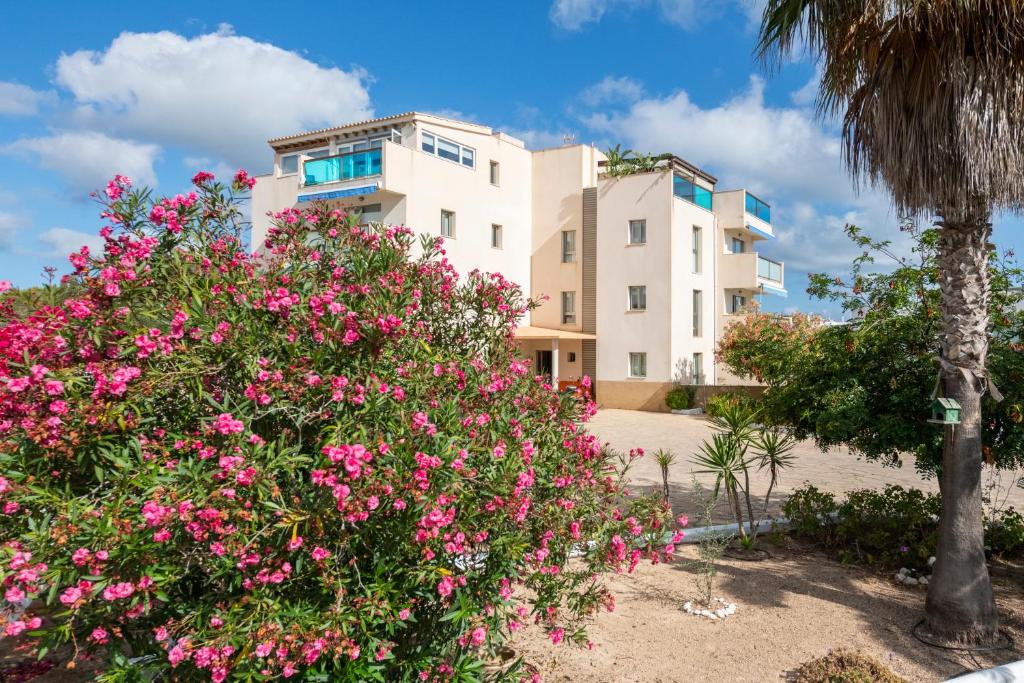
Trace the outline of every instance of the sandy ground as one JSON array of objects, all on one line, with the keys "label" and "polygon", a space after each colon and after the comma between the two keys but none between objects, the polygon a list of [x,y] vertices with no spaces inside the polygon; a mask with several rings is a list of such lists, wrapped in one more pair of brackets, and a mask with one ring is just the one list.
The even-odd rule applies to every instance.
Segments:
[{"label": "sandy ground", "polygon": [[[514,649],[540,670],[545,681],[756,682],[783,681],[800,664],[841,646],[860,650],[877,658],[911,682],[942,681],[964,672],[1024,658],[1020,649],[975,658],[922,645],[909,632],[923,612],[924,589],[898,586],[892,581],[859,568],[842,565],[785,540],[787,548],[772,547],[773,558],[759,563],[723,559],[716,592],[739,606],[736,614],[721,623],[685,614],[680,606],[693,596],[694,576],[687,560],[696,556],[694,546],[685,547],[682,558],[670,565],[641,565],[633,575],[610,576],[608,583],[617,598],[615,612],[599,614],[588,633],[594,644],[593,650],[551,644],[535,626],[527,630],[514,642]],[[993,577],[1004,625],[1011,629],[1018,643],[1024,643],[1024,566],[993,565]]]},{"label": "sandy ground", "polygon": [[[675,512],[693,516],[697,508],[692,494],[691,473],[694,468],[690,462],[703,440],[710,437],[712,430],[706,417],[608,409],[598,411],[587,427],[604,442],[621,451],[641,446],[647,453],[632,468],[630,480],[637,490],[661,490],[661,475],[653,454],[658,448],[672,450],[676,455],[676,464],[670,469],[670,496]],[[824,453],[810,441],[799,443],[794,451],[796,458],[795,466],[783,472],[781,481],[772,495],[769,509],[772,514],[779,515],[782,504],[790,492],[808,482],[823,490],[839,494],[862,488],[881,489],[890,483],[938,493],[938,480],[923,479],[914,468],[913,456],[909,456],[898,469],[853,456],[846,448],[836,448]],[[1019,509],[1024,508],[1024,489],[1018,488],[1011,491],[1008,503]],[[767,490],[767,478],[755,476],[751,489],[763,499]],[[733,521],[722,500],[715,514],[715,521]],[[705,487],[713,486],[714,476],[698,475],[699,482]]]}]

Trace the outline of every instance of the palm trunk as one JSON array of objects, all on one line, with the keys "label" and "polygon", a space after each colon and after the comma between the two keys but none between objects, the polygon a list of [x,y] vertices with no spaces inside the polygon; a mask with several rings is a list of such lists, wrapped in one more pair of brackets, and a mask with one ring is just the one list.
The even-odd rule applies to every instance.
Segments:
[{"label": "palm trunk", "polygon": [[940,484],[941,506],[936,561],[927,594],[925,630],[931,638],[948,643],[974,645],[994,642],[998,633],[998,616],[985,558],[981,489],[982,443],[980,402],[986,387],[985,365],[988,346],[988,309],[990,284],[988,267],[990,227],[987,209],[981,208],[964,214],[947,213],[939,224],[942,228],[938,249],[941,294],[942,330],[940,336],[940,363],[946,396],[957,400],[961,407],[960,424],[946,428]]}]

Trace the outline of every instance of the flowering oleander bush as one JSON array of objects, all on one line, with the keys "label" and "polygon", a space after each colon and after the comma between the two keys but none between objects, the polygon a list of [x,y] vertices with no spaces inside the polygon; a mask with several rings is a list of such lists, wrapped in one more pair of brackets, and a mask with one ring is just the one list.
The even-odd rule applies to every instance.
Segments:
[{"label": "flowering oleander bush", "polygon": [[0,292],[0,574],[7,607],[1,627],[8,637],[34,638],[42,649],[70,643],[75,656],[98,656],[105,680],[169,679],[442,680],[519,676],[523,669],[492,657],[504,639],[527,622],[537,622],[555,641],[585,642],[586,615],[614,603],[597,578],[600,572],[631,570],[641,559],[665,560],[682,533],[665,528],[666,508],[654,498],[627,498],[610,457],[581,425],[595,410],[583,394],[558,395],[517,358],[511,337],[515,321],[531,304],[501,275],[455,275],[438,240],[422,239],[418,250],[408,228],[359,225],[324,206],[278,213],[261,257],[247,256],[238,237],[244,227],[234,194],[252,184],[241,171],[229,189],[202,172],[190,194],[157,200],[118,176],[102,194],[104,254],[72,254],[73,268],[47,306],[25,313]]}]

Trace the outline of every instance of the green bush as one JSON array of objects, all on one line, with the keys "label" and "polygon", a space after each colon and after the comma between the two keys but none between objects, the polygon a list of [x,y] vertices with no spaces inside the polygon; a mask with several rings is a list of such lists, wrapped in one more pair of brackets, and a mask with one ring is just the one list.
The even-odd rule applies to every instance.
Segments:
[{"label": "green bush", "polygon": [[696,394],[696,387],[689,385],[675,385],[666,395],[665,400],[666,406],[673,410],[683,410],[693,408]]},{"label": "green bush", "polygon": [[1024,553],[1024,516],[1011,507],[992,520],[986,520],[985,543],[992,553],[1004,556],[1015,556]]},{"label": "green bush", "polygon": [[788,517],[792,530],[796,535],[811,539],[827,547],[836,545],[836,524],[833,516],[838,510],[838,505],[833,494],[821,491],[812,485],[807,484],[793,492],[783,507],[784,514]]},{"label": "green bush", "polygon": [[725,393],[711,395],[705,401],[705,412],[711,416],[716,417],[722,417],[729,406],[745,405],[753,408],[754,400],[746,394],[735,392],[723,392]]}]

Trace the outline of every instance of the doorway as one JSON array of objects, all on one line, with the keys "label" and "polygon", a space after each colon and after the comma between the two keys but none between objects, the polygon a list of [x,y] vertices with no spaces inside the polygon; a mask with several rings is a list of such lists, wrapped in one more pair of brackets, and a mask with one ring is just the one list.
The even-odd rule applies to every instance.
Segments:
[{"label": "doorway", "polygon": [[552,371],[552,350],[538,350],[536,353],[536,370],[537,374],[549,377],[551,377]]}]

